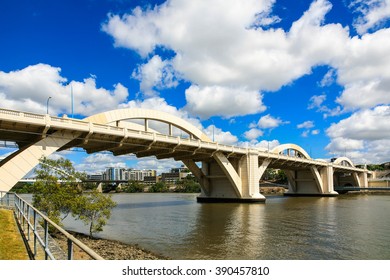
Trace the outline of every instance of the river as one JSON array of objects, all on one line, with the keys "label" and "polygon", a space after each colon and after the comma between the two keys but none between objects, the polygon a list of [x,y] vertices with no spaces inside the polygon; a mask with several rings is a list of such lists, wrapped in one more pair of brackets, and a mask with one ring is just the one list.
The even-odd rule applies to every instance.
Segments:
[{"label": "river", "polygon": [[[351,260],[362,259],[390,259],[390,195],[355,195],[351,194],[334,197],[298,197],[268,196],[265,204],[211,203],[202,204],[196,202],[196,194],[146,194],[114,194],[113,198],[118,204],[112,211],[111,217],[103,231],[95,236],[103,238],[118,240],[126,243],[137,244],[146,249],[174,259],[295,259],[303,260],[316,259],[347,259]],[[64,222],[66,229],[87,233],[89,228],[78,221],[68,218]]]}]

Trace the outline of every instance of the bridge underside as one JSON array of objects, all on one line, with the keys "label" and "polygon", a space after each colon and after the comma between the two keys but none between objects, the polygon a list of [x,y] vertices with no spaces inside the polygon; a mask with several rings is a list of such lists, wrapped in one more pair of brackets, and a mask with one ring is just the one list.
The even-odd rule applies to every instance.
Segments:
[{"label": "bridge underside", "polygon": [[[338,195],[334,190],[334,186],[349,185],[362,187],[367,186],[367,172],[352,166],[344,166],[312,160],[305,151],[296,145],[290,144],[282,145],[276,150],[266,152],[255,149],[220,145],[211,141],[201,132],[189,124],[185,124],[182,120],[176,120],[187,133],[188,139],[172,135],[172,126],[176,123],[169,123],[169,135],[164,135],[148,129],[147,119],[142,129],[122,127],[118,121],[127,117],[127,111],[120,110],[121,116],[117,116],[115,111],[106,115],[97,115],[106,122],[96,123],[79,120],[4,110],[0,110],[1,116],[0,122],[1,140],[16,142],[20,149],[0,162],[0,191],[8,191],[24,176],[37,165],[42,157],[46,157],[55,152],[75,147],[80,147],[90,153],[102,151],[110,151],[115,155],[134,154],[138,157],[154,156],[158,159],[172,158],[178,161],[182,161],[191,171],[201,184],[202,192],[198,201],[222,201],[263,202],[266,198],[259,192],[259,182],[267,168],[283,169],[287,176],[289,184],[288,195]],[[159,113],[142,110],[130,111],[133,117],[138,114],[158,119]],[[164,115],[163,121],[169,121],[171,117]],[[105,125],[112,122],[117,125]]]}]

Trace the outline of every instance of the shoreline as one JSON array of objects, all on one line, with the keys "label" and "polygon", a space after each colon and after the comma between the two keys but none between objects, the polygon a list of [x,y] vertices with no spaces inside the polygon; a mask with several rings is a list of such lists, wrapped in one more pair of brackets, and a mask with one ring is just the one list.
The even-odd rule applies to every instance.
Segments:
[{"label": "shoreline", "polygon": [[[164,256],[150,251],[140,247],[136,244],[129,244],[121,242],[116,240],[112,240],[95,237],[91,238],[87,235],[82,233],[71,231],[67,231],[99,255],[106,260],[169,260],[170,258]],[[74,246],[74,260],[91,260],[91,258],[84,252],[76,246]],[[53,233],[52,237],[54,238],[61,248],[66,249],[66,240],[65,236],[61,235],[54,235]]]}]

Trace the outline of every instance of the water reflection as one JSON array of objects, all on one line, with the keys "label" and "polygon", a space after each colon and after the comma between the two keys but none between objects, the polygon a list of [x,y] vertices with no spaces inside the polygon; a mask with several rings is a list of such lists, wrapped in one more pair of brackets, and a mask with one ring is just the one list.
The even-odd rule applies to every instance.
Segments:
[{"label": "water reflection", "polygon": [[[195,194],[119,194],[113,196],[119,205],[112,211],[112,216],[100,237],[114,239],[129,243],[136,243],[147,249],[166,255],[174,259],[390,259],[390,226],[388,222],[390,214],[390,196],[349,196],[351,195],[328,198],[268,197],[266,204],[197,204]],[[87,232],[87,228],[78,222],[68,218],[65,224],[68,229]]]}]

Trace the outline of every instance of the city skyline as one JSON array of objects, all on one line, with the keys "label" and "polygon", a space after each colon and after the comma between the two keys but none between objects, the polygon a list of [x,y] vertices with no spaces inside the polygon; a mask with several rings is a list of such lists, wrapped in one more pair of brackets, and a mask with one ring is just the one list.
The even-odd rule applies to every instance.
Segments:
[{"label": "city skyline", "polygon": [[[286,143],[293,143],[302,147],[314,158],[328,159],[345,155],[358,164],[387,162],[390,158],[390,96],[388,90],[390,83],[390,1],[326,1],[249,0],[245,1],[186,1],[182,0],[158,1],[37,1],[6,1],[0,4],[2,32],[0,50],[0,107],[52,115],[66,115],[81,118],[97,113],[118,108],[143,108],[160,110],[182,118],[198,127],[215,141],[231,145],[270,148]],[[134,166],[138,169],[153,169],[160,173],[183,164],[172,160],[138,159],[133,155],[115,157],[106,152],[88,155],[82,152],[64,151],[54,156],[70,158],[78,170],[93,173],[101,171],[107,166],[117,167]],[[0,148],[0,158],[10,153],[12,149]]]}]

